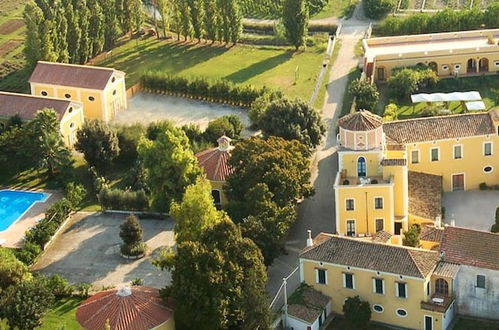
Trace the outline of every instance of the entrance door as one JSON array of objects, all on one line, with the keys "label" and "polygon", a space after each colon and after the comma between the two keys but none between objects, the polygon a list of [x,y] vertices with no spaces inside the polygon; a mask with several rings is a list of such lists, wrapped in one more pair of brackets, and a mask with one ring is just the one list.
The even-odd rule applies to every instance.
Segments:
[{"label": "entrance door", "polygon": [[385,79],[385,69],[383,67],[379,67],[378,69],[377,67],[377,80],[382,81],[386,80]]},{"label": "entrance door", "polygon": [[357,165],[358,175],[358,177],[365,177],[366,175],[366,161],[364,157],[359,157]]},{"label": "entrance door", "polygon": [[402,230],[402,223],[400,222],[395,222],[394,233],[396,235],[400,235]]},{"label": "entrance door", "polygon": [[424,330],[433,330],[433,318],[430,316],[426,316],[427,315],[425,315],[424,319],[425,317],[424,323],[425,325]]},{"label": "entrance door", "polygon": [[454,174],[456,175],[452,175],[452,189],[453,191],[457,191],[464,190],[464,174]]}]

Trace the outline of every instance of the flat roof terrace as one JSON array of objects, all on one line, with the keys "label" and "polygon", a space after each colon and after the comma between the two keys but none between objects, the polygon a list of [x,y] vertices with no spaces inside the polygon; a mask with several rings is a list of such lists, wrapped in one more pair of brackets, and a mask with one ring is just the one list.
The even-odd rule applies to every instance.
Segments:
[{"label": "flat roof terrace", "polygon": [[474,53],[479,52],[488,52],[495,51],[499,52],[499,48],[498,44],[488,44],[488,36],[493,35],[495,39],[499,39],[499,29],[491,29],[489,30],[482,30],[441,33],[387,37],[364,39],[363,44],[366,53],[366,57],[371,58],[382,56],[390,57],[395,56],[400,57],[400,55],[421,53],[427,55],[431,52],[437,53],[441,52],[446,54],[461,53],[472,50]]}]

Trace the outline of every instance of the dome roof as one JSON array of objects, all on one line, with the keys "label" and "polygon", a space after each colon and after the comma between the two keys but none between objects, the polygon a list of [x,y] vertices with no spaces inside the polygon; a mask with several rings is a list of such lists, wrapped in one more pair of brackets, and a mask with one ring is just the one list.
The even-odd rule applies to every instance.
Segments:
[{"label": "dome roof", "polygon": [[217,141],[219,145],[217,148],[213,148],[202,151],[196,154],[197,159],[200,166],[204,171],[208,180],[215,181],[225,181],[226,179],[233,171],[232,167],[229,164],[230,152],[234,147],[230,145],[231,139],[225,136],[221,136]]},{"label": "dome roof", "polygon": [[159,290],[148,287],[129,287],[104,291],[98,293],[90,297],[81,304],[76,312],[76,318],[83,328],[91,330],[95,329],[102,330],[108,321],[111,329],[124,329],[145,330],[152,329],[164,323],[173,317],[173,309],[166,306],[163,302],[159,295]]},{"label": "dome roof", "polygon": [[346,130],[355,131],[368,131],[373,130],[383,125],[382,118],[366,110],[361,110],[354,113],[349,114],[339,119],[338,121],[339,127]]}]

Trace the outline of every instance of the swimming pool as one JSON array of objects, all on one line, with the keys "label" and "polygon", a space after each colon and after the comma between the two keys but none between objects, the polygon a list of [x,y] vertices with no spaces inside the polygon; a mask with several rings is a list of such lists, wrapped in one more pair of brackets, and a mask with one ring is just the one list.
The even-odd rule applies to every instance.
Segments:
[{"label": "swimming pool", "polygon": [[0,190],[0,232],[7,230],[8,228],[18,220],[36,203],[46,201],[50,194],[39,192],[35,192],[11,190]]}]

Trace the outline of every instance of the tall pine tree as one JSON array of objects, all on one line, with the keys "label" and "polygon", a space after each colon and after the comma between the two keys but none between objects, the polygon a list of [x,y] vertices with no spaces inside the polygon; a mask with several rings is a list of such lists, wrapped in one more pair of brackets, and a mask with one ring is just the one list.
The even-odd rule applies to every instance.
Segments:
[{"label": "tall pine tree", "polygon": [[62,0],[62,5],[66,17],[66,21],[70,23],[68,24],[67,41],[66,39],[69,58],[69,63],[80,63],[80,57],[81,35],[81,30],[79,24],[80,23],[76,12],[71,1],[69,0]]},{"label": "tall pine tree", "polygon": [[102,52],[104,46],[105,40],[104,28],[103,24],[104,18],[103,12],[98,0],[89,0],[88,5],[92,10],[89,17],[89,26],[88,37],[90,41],[89,48],[89,57],[93,57]]},{"label": "tall pine tree", "polygon": [[205,35],[207,39],[212,40],[212,43],[219,40],[220,32],[220,18],[217,4],[217,0],[203,0],[204,9],[205,13],[204,18],[204,23]]},{"label": "tall pine tree", "polygon": [[114,1],[106,0],[100,0],[100,5],[102,9],[103,13],[104,45],[104,49],[109,49],[113,47],[115,43],[121,32],[118,18]]},{"label": "tall pine tree", "polygon": [[34,66],[38,60],[42,59],[42,46],[41,42],[43,38],[42,37],[41,32],[43,32],[44,19],[42,10],[33,2],[28,2],[24,9],[23,16],[25,21],[26,27],[26,35],[24,51],[25,56],[27,62],[29,66]]},{"label": "tall pine tree", "polygon": [[204,34],[204,14],[205,16],[203,2],[199,0],[188,0],[188,3],[190,11],[190,19],[192,24],[193,30],[193,36],[200,41]]},{"label": "tall pine tree", "polygon": [[285,0],[283,7],[283,24],[285,28],[285,37],[295,48],[297,50],[305,44],[305,39],[307,34],[309,14],[308,9],[308,5],[307,0]]}]

